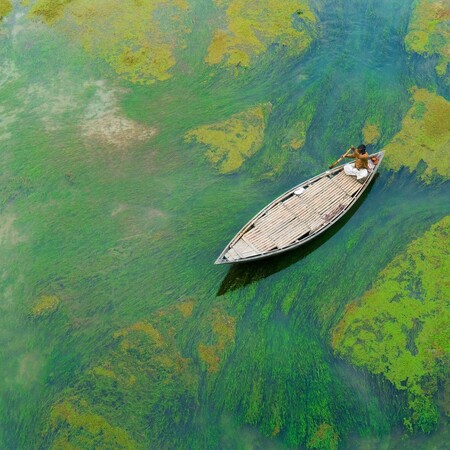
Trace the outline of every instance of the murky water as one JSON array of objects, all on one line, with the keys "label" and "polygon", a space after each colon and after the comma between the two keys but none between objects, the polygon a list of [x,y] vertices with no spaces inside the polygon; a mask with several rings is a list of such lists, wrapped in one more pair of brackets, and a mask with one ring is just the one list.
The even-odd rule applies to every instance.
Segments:
[{"label": "murky water", "polygon": [[[330,338],[347,305],[370,289],[381,270],[450,210],[446,176],[424,183],[420,166],[414,171],[386,164],[357,206],[339,224],[305,247],[273,259],[235,267],[213,266],[213,261],[240,226],[277,195],[306,178],[321,172],[351,144],[359,144],[365,124],[376,124],[380,136],[369,149],[383,149],[402,128],[402,121],[413,103],[411,88],[416,86],[450,99],[450,85],[435,70],[435,59],[405,52],[405,38],[413,10],[413,1],[311,1],[318,23],[315,38],[307,51],[297,56],[271,45],[250,67],[211,67],[203,61],[214,29],[225,25],[213,1],[191,0],[187,22],[191,29],[178,53],[173,78],[142,86],[122,78],[97,54],[91,53],[71,34],[67,17],[60,27],[29,17],[29,7],[17,3],[0,26],[0,141],[1,145],[0,302],[0,448],[61,448],[69,442],[77,448],[336,448],[443,448],[448,435],[442,420],[434,433],[408,435],[402,423],[408,412],[406,391],[397,389],[388,380],[335,355]],[[205,156],[205,145],[185,138],[187,133],[204,125],[220,123],[257,105],[271,103],[261,148],[233,173],[222,173]],[[444,408],[441,390],[433,397],[442,412]],[[288,145],[304,131],[303,145]]]}]

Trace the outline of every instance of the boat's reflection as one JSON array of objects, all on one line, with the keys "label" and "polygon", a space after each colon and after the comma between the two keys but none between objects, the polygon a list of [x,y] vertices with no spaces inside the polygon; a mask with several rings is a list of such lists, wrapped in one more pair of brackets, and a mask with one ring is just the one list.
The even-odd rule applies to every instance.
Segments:
[{"label": "boat's reflection", "polygon": [[306,257],[339,232],[352,217],[370,193],[379,174],[377,173],[370,184],[361,196],[345,216],[334,225],[316,238],[297,249],[289,251],[285,253],[264,259],[242,263],[232,265],[220,286],[217,295],[221,296],[230,291],[236,290],[270,276],[291,266]]}]

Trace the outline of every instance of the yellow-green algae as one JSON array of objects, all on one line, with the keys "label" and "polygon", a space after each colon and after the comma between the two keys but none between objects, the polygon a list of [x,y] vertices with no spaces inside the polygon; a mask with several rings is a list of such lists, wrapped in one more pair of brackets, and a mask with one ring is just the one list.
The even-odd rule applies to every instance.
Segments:
[{"label": "yellow-green algae", "polygon": [[256,153],[262,146],[268,115],[271,109],[271,103],[260,104],[245,111],[234,115],[224,121],[209,125],[204,125],[188,132],[185,136],[186,142],[195,141],[210,147],[205,155],[212,165],[218,169],[220,173],[229,173],[234,172],[240,168],[245,161]]},{"label": "yellow-green algae", "polygon": [[284,113],[290,119],[283,121],[283,125],[279,129],[279,140],[273,141],[268,141],[262,154],[260,154],[255,166],[251,167],[254,173],[260,173],[261,179],[270,179],[283,174],[286,175],[286,171],[292,170],[296,171],[300,162],[296,153],[304,147],[307,140],[307,136],[316,112],[317,103],[317,99],[311,96],[312,90],[303,94],[296,104],[294,110]]},{"label": "yellow-green algae", "polygon": [[46,316],[54,312],[58,309],[60,303],[60,299],[54,295],[44,295],[40,296],[34,304],[31,310],[32,317],[41,317]]},{"label": "yellow-green algae", "polygon": [[180,303],[178,306],[178,309],[182,314],[186,319],[192,315],[195,304],[195,302],[193,299],[189,299]]},{"label": "yellow-green algae", "polygon": [[284,140],[288,142],[282,145],[284,146],[289,146],[293,150],[300,150],[304,145],[306,141],[306,135],[312,120],[314,111],[310,111],[312,112],[304,120],[296,122],[292,128],[288,131]]},{"label": "yellow-green algae", "polygon": [[339,436],[332,425],[326,423],[322,423],[307,444],[307,449],[330,450],[338,450]]},{"label": "yellow-green algae", "polygon": [[450,61],[450,0],[420,0],[416,3],[405,40],[407,50],[413,52],[424,55],[438,55],[439,59],[436,68],[437,73],[441,76],[445,75],[447,70],[447,66]]},{"label": "yellow-green algae", "polygon": [[380,131],[377,125],[376,124],[366,123],[362,130],[363,142],[366,144],[373,144],[377,143],[380,137]]},{"label": "yellow-green algae", "polygon": [[398,390],[407,390],[409,413],[404,419],[404,424],[409,430],[429,432],[436,428],[439,418],[438,411],[432,399],[438,390],[439,383],[444,382],[448,374],[448,360],[450,337],[450,312],[448,306],[448,293],[450,289],[450,261],[448,252],[449,244],[450,216],[447,216],[428,230],[423,236],[409,244],[405,252],[396,257],[381,273],[371,289],[359,300],[349,304],[346,308],[344,316],[333,332],[332,344],[337,354],[349,360],[354,364],[366,368],[374,374],[383,374]]},{"label": "yellow-green algae", "polygon": [[208,373],[216,373],[220,370],[221,356],[227,347],[234,344],[235,334],[235,318],[226,314],[225,312],[219,309],[214,309],[211,316],[212,324],[212,334],[216,342],[214,344],[208,345],[201,343],[198,346],[198,353],[200,360],[206,365]]},{"label": "yellow-green algae", "polygon": [[12,4],[10,0],[0,0],[0,21],[7,15],[12,11]]},{"label": "yellow-green algae", "polygon": [[403,165],[414,171],[417,167],[420,161],[424,161],[427,166],[421,176],[424,181],[429,181],[434,173],[446,178],[450,177],[450,154],[448,150],[450,143],[450,103],[444,98],[426,90],[414,88],[413,93],[413,104],[403,120],[401,129],[384,149],[388,157],[390,167],[398,169]]},{"label": "yellow-green algae", "polygon": [[142,320],[120,330],[115,333],[108,353],[81,376],[77,384],[63,392],[60,399],[50,408],[48,419],[43,435],[45,448],[99,448],[103,449],[118,448],[128,449],[141,448],[151,448],[162,445],[162,441],[172,443],[166,448],[177,448],[178,444],[170,439],[177,439],[181,429],[192,418],[189,409],[196,408],[199,377],[191,359],[183,357],[174,336],[186,318],[184,312],[193,306],[192,299],[175,306],[156,311],[150,320]]},{"label": "yellow-green algae", "polygon": [[310,46],[314,38],[312,31],[317,20],[307,1],[289,0],[258,0],[250,2],[243,0],[215,0],[218,7],[224,10],[226,15],[226,28],[215,30],[205,61],[209,64],[213,65],[222,63],[229,66],[250,66],[255,58],[267,51],[268,47],[273,44],[278,44],[287,47],[290,53],[298,55]]},{"label": "yellow-green algae", "polygon": [[62,15],[64,11],[65,6],[75,0],[38,0],[33,6],[30,11],[32,15],[41,16],[46,22],[50,24],[54,22],[59,19]]},{"label": "yellow-green algae", "polygon": [[172,77],[170,70],[176,65],[175,52],[185,46],[184,36],[191,30],[184,24],[184,15],[188,9],[187,0],[177,0],[170,2],[159,0],[60,0],[56,1],[38,0],[31,8],[30,13],[34,16],[40,16],[49,24],[57,23],[71,38],[79,39],[87,51],[105,60],[122,77],[134,83],[147,84],[166,80]]},{"label": "yellow-green algae", "polygon": [[50,448],[55,449],[73,449],[84,448],[109,449],[113,448],[118,449],[135,449],[140,447],[136,442],[132,440],[127,432],[122,428],[116,426],[112,426],[104,417],[90,412],[90,406],[86,399],[79,400],[75,398],[71,398],[53,406],[51,410],[49,432],[57,432],[57,435]]}]

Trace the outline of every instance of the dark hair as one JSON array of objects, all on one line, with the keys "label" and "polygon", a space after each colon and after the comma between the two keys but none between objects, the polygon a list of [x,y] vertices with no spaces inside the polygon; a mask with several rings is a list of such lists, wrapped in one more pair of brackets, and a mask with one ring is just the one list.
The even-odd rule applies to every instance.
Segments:
[{"label": "dark hair", "polygon": [[362,144],[357,147],[357,149],[359,154],[364,154],[366,151],[366,146],[363,144]]}]

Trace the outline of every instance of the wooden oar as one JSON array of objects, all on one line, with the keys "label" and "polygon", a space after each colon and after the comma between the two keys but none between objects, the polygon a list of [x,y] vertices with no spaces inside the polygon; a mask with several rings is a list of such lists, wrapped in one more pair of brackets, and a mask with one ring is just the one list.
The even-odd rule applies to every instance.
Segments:
[{"label": "wooden oar", "polygon": [[339,159],[329,166],[329,169],[331,169],[335,167],[340,162],[349,154],[349,152],[353,150],[354,148],[352,145],[345,154],[339,158]]}]

